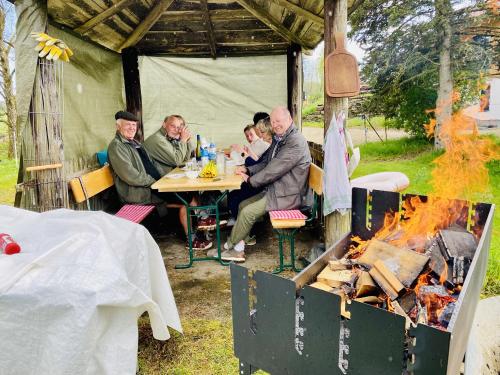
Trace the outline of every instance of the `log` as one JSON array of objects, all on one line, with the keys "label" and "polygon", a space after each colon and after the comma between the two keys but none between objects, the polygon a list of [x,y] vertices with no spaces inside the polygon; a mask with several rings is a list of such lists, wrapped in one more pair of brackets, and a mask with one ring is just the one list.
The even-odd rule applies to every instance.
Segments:
[{"label": "log", "polygon": [[451,257],[463,257],[471,259],[474,257],[475,252],[477,245],[474,235],[468,232],[464,232],[453,230],[440,230],[439,234],[442,240],[444,245]]},{"label": "log", "polygon": [[314,288],[315,288],[329,292],[332,292],[333,290],[334,289],[330,286],[321,282],[315,282],[309,285]]},{"label": "log", "polygon": [[352,267],[351,263],[346,259],[342,259],[338,260],[330,260],[328,264],[330,269],[333,271],[344,270],[345,270]]},{"label": "log", "polygon": [[374,281],[368,272],[362,271],[356,283],[356,297],[372,296],[378,294],[378,289]]},{"label": "log", "polygon": [[390,300],[395,300],[404,289],[404,286],[390,270],[385,265],[382,261],[378,260],[374,264],[372,268],[369,272],[370,274],[383,291],[392,299]]},{"label": "log", "polygon": [[429,256],[406,249],[402,249],[378,240],[371,240],[366,250],[358,259],[358,263],[372,267],[377,260],[383,261],[385,265],[397,278],[405,287],[410,288],[412,283],[420,274],[426,264],[429,260]]},{"label": "log", "polygon": [[348,270],[332,271],[327,265],[321,272],[317,277],[317,281],[328,285],[335,288],[342,286],[342,284],[350,282],[353,276],[352,271]]},{"label": "log", "polygon": [[355,298],[354,301],[365,303],[375,304],[379,304],[383,302],[384,300],[376,296],[364,296],[366,297]]}]

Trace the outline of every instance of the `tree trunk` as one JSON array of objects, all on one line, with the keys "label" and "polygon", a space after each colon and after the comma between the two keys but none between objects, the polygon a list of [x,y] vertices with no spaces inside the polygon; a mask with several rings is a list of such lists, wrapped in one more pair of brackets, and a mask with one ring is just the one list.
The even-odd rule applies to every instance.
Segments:
[{"label": "tree trunk", "polygon": [[7,157],[10,159],[17,157],[17,134],[16,121],[17,117],[16,100],[13,90],[13,82],[10,70],[9,57],[10,45],[4,41],[5,37],[4,33],[5,29],[5,21],[6,17],[4,8],[0,6],[0,73],[2,80],[0,90],[6,106],[6,121],[8,132],[8,153]]},{"label": "tree trunk", "polygon": [[435,148],[443,148],[443,143],[439,136],[440,130],[443,124],[451,119],[452,111],[452,101],[453,81],[451,67],[451,39],[452,33],[450,20],[452,9],[450,0],[435,0],[437,23],[441,36],[440,44],[441,44],[440,56],[439,81],[438,97],[436,103],[436,126],[434,134],[435,136]]},{"label": "tree trunk", "polygon": [[[335,45],[334,32],[340,32],[347,34],[347,0],[324,0],[324,59],[335,49]],[[350,212],[343,215],[336,211],[325,217],[325,246],[328,248],[340,239],[345,233],[350,231]],[[332,118],[335,113],[342,111],[347,115],[348,111],[348,98],[330,98],[324,90],[324,134],[326,134],[329,125]]]}]

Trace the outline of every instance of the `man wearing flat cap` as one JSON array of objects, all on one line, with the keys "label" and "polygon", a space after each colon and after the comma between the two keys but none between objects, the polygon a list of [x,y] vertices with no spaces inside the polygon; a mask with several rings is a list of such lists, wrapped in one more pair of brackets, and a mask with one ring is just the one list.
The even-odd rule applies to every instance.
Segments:
[{"label": "man wearing flat cap", "polygon": [[[187,215],[185,206],[180,204],[173,194],[157,192],[151,189],[151,185],[157,180],[161,178],[159,170],[160,166],[154,161],[142,146],[135,138],[137,131],[137,125],[138,119],[134,114],[124,111],[120,111],[115,114],[116,126],[117,131],[115,136],[108,146],[108,157],[110,165],[113,171],[113,176],[116,189],[121,200],[126,203],[135,204],[164,204],[168,203],[172,207],[175,203],[179,210],[179,219],[184,228],[185,233],[187,234]],[[193,242],[193,248],[208,249],[212,244],[205,240],[197,239]]]}]

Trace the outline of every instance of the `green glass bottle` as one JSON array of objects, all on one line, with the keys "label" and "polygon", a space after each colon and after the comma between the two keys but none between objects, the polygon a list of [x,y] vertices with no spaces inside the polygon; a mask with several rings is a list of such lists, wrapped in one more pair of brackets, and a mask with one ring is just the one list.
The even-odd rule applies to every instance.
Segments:
[{"label": "green glass bottle", "polygon": [[197,140],[195,153],[196,159],[198,161],[202,160],[201,159],[201,137],[198,133],[197,136]]}]

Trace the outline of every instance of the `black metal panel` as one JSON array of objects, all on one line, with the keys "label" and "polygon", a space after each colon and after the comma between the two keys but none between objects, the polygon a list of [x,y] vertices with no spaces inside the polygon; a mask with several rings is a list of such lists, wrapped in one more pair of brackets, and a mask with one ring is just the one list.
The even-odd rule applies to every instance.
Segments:
[{"label": "black metal panel", "polygon": [[371,237],[370,230],[366,227],[367,219],[367,212],[368,190],[361,188],[352,188],[352,212],[351,231],[352,235],[361,237],[363,239],[367,239]]},{"label": "black metal panel", "polygon": [[231,264],[231,283],[233,322],[234,348],[235,354],[241,361],[254,367],[260,368],[273,374],[294,374],[291,366],[294,361],[295,351],[295,283],[290,280],[259,271],[255,273],[253,278],[256,282],[255,293],[256,300],[254,314],[250,316],[249,305],[249,280],[247,268]]},{"label": "black metal panel", "polygon": [[234,352],[237,357],[244,358],[253,354],[253,347],[255,344],[255,338],[253,334],[251,335],[250,327],[249,308],[249,293],[248,270],[233,263],[230,265],[231,277],[232,316],[233,322]]},{"label": "black metal panel", "polygon": [[450,333],[433,328],[426,325],[418,324],[416,328],[410,329],[410,335],[416,339],[414,347],[409,349],[410,356],[413,353],[414,363],[408,365],[408,370],[413,372],[414,375],[443,375],[447,373],[448,357],[450,338]]},{"label": "black metal panel", "polygon": [[292,360],[295,350],[295,283],[288,279],[286,279],[264,272],[258,271],[253,275],[256,282],[256,316],[255,320],[256,324],[256,351],[258,356],[247,362],[273,374],[293,374]]},{"label": "black metal panel", "polygon": [[304,303],[300,310],[303,315],[303,321],[299,322],[300,328],[304,329],[303,336],[297,334],[297,339],[303,342],[303,349],[301,355],[296,356],[298,361],[294,367],[297,371],[294,374],[342,374],[338,366],[339,339],[340,323],[340,306],[341,300],[339,296],[314,288],[307,286],[301,290],[301,296]]},{"label": "black metal panel", "polygon": [[379,229],[383,227],[385,214],[389,212],[397,213],[399,211],[400,203],[400,194],[396,192],[381,191],[377,190],[373,190],[371,193],[372,197],[371,204],[371,233],[370,237],[372,237]]},{"label": "black metal panel", "polygon": [[352,317],[344,322],[349,331],[349,337],[345,339],[345,344],[349,347],[347,356],[348,364],[347,373],[364,375],[368,374],[401,375],[403,368],[403,359],[405,332],[405,319],[399,315],[365,304],[354,301],[346,306]]}]

